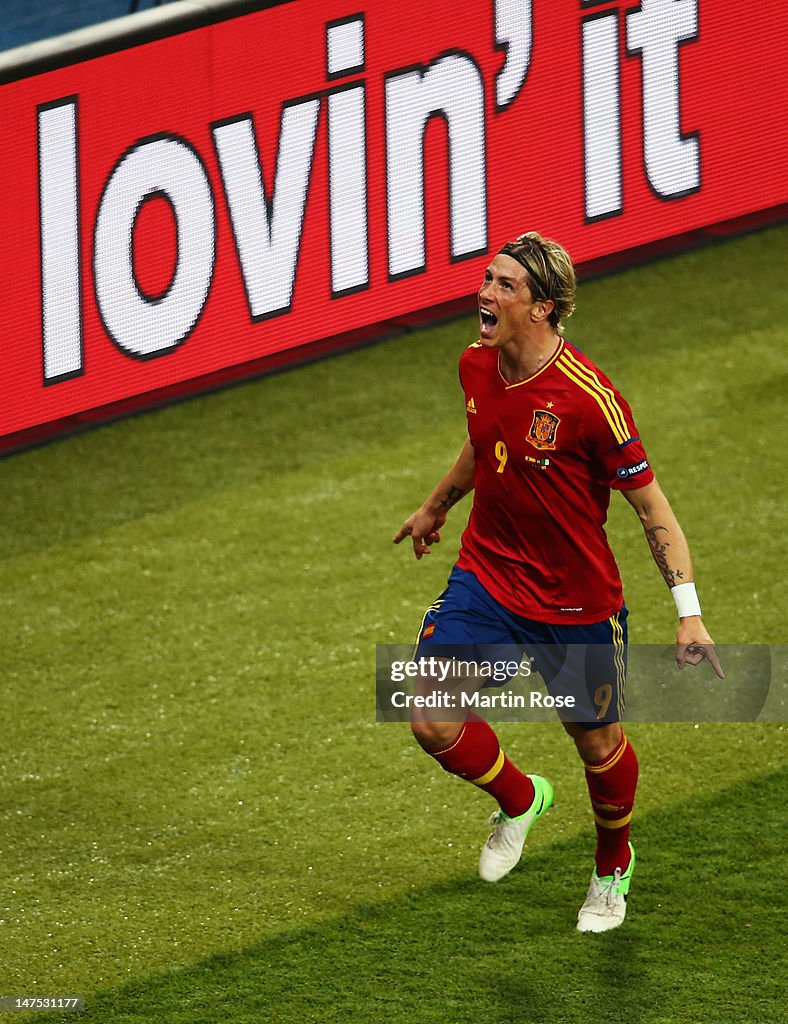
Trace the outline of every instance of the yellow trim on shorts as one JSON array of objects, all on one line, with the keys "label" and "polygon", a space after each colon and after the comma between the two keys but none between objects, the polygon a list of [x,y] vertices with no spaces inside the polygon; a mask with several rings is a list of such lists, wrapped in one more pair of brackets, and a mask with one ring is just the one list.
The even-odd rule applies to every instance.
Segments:
[{"label": "yellow trim on shorts", "polygon": [[618,719],[622,717],[625,704],[624,692],[626,676],[624,632],[618,613],[609,620],[611,628],[614,646],[614,663],[616,668],[617,686],[617,709]]},{"label": "yellow trim on shorts", "polygon": [[426,609],[421,621],[413,647],[413,651],[411,656],[411,660],[415,659],[415,655],[422,638],[422,633],[425,627],[427,617],[430,612],[439,610],[440,607],[444,601],[444,597],[440,597],[431,605]]}]

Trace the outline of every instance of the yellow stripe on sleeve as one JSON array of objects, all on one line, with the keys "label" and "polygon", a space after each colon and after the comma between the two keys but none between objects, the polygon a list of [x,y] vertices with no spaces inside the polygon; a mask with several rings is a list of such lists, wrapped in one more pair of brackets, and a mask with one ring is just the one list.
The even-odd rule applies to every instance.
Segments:
[{"label": "yellow stripe on sleeve", "polygon": [[625,416],[612,389],[603,385],[596,373],[582,363],[567,349],[563,355],[569,365],[573,368],[577,375],[585,380],[591,386],[598,389],[604,398],[612,414],[619,424],[622,431],[629,437],[629,430]]},{"label": "yellow stripe on sleeve", "polygon": [[556,362],[559,369],[579,387],[595,399],[606,419],[618,444],[624,444],[631,436],[622,412],[612,392],[602,386],[594,375],[590,373],[576,361],[570,362],[566,357],[568,353],[563,353]]}]

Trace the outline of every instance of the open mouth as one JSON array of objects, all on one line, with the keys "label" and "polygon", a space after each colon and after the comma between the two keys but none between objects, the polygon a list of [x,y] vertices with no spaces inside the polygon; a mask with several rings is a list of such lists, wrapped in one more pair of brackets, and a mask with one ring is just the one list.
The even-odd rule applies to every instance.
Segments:
[{"label": "open mouth", "polygon": [[498,322],[498,318],[488,309],[480,307],[480,323],[481,333],[485,335],[489,334]]}]

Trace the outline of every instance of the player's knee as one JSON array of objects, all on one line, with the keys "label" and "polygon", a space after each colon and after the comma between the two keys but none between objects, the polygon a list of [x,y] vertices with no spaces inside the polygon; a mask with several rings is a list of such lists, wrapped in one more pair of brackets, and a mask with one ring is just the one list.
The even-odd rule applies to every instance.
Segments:
[{"label": "player's knee", "polygon": [[444,750],[452,744],[457,737],[461,728],[461,723],[451,722],[440,722],[414,718],[411,721],[411,729],[416,740],[427,753],[433,753]]},{"label": "player's knee", "polygon": [[614,723],[595,729],[580,729],[572,733],[578,753],[583,761],[587,763],[599,762],[605,759],[614,751],[621,741],[622,732],[619,723]]}]

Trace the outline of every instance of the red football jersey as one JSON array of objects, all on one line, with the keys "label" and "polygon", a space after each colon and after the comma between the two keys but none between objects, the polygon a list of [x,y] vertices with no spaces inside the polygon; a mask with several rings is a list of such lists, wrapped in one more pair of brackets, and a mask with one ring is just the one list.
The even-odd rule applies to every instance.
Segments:
[{"label": "red football jersey", "polygon": [[506,608],[529,619],[554,624],[586,624],[604,621],[619,611],[623,601],[620,576],[604,530],[611,490],[642,487],[654,479],[627,402],[590,360],[563,339],[551,360],[530,378],[511,384],[500,373],[499,350],[473,343],[460,358],[460,379],[465,395],[469,435],[475,454],[474,499],[470,519],[462,538],[458,567],[474,573],[487,590]]}]

